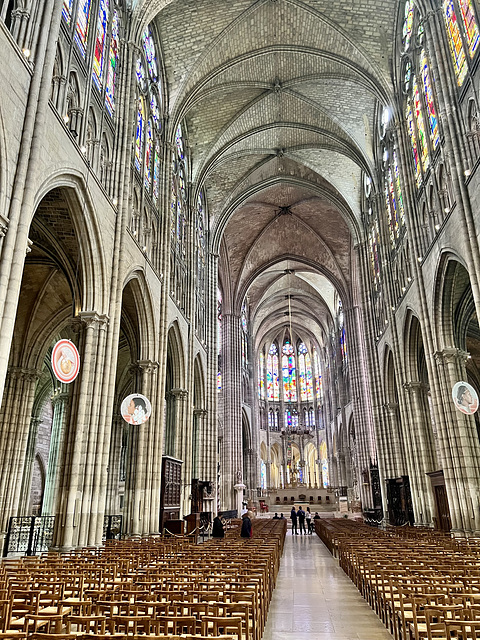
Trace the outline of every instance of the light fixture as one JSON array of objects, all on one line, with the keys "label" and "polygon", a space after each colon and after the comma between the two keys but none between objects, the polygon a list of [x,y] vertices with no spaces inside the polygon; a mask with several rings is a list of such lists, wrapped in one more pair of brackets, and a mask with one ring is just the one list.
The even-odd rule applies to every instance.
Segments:
[{"label": "light fixture", "polygon": [[393,306],[391,307],[392,311],[395,311],[395,306]]},{"label": "light fixture", "polygon": [[411,282],[411,277],[407,277],[407,281],[410,282]]},{"label": "light fixture", "polygon": [[25,48],[21,50],[23,54],[26,58],[29,58],[31,54],[31,50],[29,48]]},{"label": "light fixture", "polygon": [[65,114],[63,117],[63,119],[66,124],[68,123],[70,119],[68,114]]},{"label": "light fixture", "polygon": [[116,206],[117,206],[118,202],[118,200],[115,196],[112,201],[113,205]]},{"label": "light fixture", "polygon": [[420,256],[417,258],[418,262],[419,262],[421,263],[423,259],[424,258]]},{"label": "light fixture", "polygon": [[385,319],[385,324],[388,325],[388,319]]},{"label": "light fixture", "polygon": [[471,175],[471,170],[467,168],[468,169],[465,169],[464,174],[467,178],[468,177]]},{"label": "light fixture", "polygon": [[147,246],[143,246],[143,251],[146,252],[147,250]]},{"label": "light fixture", "polygon": [[133,232],[133,236],[136,237],[137,235],[137,230],[134,230]]},{"label": "light fixture", "polygon": [[405,292],[406,291],[406,287],[402,287],[402,292]]},{"label": "light fixture", "polygon": [[440,225],[438,224],[435,225],[435,229],[437,232],[440,228]]},{"label": "light fixture", "polygon": [[450,210],[449,207],[445,207],[444,210],[445,213],[449,213]]},{"label": "light fixture", "polygon": [[86,154],[87,150],[87,148],[84,144],[80,149],[82,154]]}]

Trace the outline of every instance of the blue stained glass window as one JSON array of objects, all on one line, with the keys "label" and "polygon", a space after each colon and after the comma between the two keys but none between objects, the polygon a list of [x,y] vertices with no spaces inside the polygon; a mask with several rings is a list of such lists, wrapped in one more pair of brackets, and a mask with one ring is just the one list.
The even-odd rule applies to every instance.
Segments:
[{"label": "blue stained glass window", "polygon": [[79,49],[82,56],[85,57],[88,38],[91,0],[81,0],[78,7],[76,27],[75,32],[74,39]]},{"label": "blue stained glass window", "polygon": [[97,25],[97,31],[94,54],[92,79],[99,90],[100,90],[103,82],[105,47],[106,36],[109,14],[109,7],[108,0],[100,0]]}]

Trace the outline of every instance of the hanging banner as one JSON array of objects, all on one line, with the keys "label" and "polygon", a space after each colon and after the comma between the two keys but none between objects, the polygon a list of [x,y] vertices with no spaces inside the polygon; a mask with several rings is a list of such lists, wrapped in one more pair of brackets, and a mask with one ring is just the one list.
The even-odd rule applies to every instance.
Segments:
[{"label": "hanging banner", "polygon": [[462,381],[455,383],[452,391],[452,395],[455,406],[458,410],[465,414],[470,415],[474,414],[477,410],[479,405],[479,400],[478,395],[474,388],[469,383]]},{"label": "hanging banner", "polygon": [[55,376],[60,382],[68,384],[74,381],[79,372],[80,366],[80,357],[77,348],[70,340],[64,339],[58,341],[53,348],[51,360],[53,371]]},{"label": "hanging banner", "polygon": [[139,425],[145,423],[151,415],[152,409],[150,401],[144,396],[140,394],[131,394],[122,401],[121,408],[121,413],[124,420],[128,423],[134,425]]}]

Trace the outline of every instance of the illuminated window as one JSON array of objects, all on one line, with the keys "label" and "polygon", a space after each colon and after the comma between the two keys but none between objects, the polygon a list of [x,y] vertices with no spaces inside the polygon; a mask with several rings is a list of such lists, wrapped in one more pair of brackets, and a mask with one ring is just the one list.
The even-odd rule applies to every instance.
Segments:
[{"label": "illuminated window", "polygon": [[284,400],[286,402],[297,402],[296,381],[296,371],[294,350],[293,347],[287,339],[284,345],[282,352],[282,368],[283,378]]},{"label": "illuminated window", "polygon": [[108,0],[100,0],[97,25],[97,31],[95,45],[93,64],[93,72],[92,76],[94,83],[100,91],[103,82],[104,62],[104,56],[106,36],[109,13],[109,9]]}]

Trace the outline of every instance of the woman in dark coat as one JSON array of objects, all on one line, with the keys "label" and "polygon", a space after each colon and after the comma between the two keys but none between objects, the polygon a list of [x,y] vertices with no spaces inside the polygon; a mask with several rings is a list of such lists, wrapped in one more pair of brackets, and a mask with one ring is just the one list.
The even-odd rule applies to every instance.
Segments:
[{"label": "woman in dark coat", "polygon": [[212,537],[221,538],[223,538],[225,534],[223,524],[218,515],[214,519],[212,529]]},{"label": "woman in dark coat", "polygon": [[250,519],[247,514],[243,514],[242,520],[241,537],[247,538],[252,537],[253,534],[252,529],[252,523]]}]

